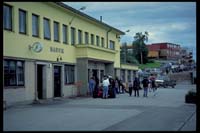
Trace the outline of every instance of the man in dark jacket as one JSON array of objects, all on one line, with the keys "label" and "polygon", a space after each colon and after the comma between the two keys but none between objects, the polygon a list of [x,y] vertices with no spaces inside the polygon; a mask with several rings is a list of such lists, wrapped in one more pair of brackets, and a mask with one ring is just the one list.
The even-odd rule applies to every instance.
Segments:
[{"label": "man in dark jacket", "polygon": [[144,91],[144,95],[142,96],[147,97],[148,87],[149,81],[147,77],[144,77],[143,81],[142,82]]},{"label": "man in dark jacket", "polygon": [[133,84],[134,94],[136,98],[136,94],[137,92],[137,97],[139,97],[139,93],[140,83],[138,76],[137,78],[136,76],[133,82]]}]

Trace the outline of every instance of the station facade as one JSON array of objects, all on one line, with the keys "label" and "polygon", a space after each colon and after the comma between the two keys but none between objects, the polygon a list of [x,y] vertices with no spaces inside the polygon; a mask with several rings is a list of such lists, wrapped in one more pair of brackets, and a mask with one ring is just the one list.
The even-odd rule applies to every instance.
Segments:
[{"label": "station facade", "polygon": [[124,64],[120,64],[120,36],[125,34],[125,33],[115,28],[85,14],[80,11],[75,9],[60,2],[4,2],[3,7],[3,87],[3,99],[7,104],[11,104],[24,101],[31,102],[35,100],[45,99],[57,97],[67,97],[81,95],[87,95],[88,89],[88,81],[91,76],[97,76],[101,82],[104,75],[122,78],[124,82],[133,79],[135,71],[137,71],[138,67]]}]

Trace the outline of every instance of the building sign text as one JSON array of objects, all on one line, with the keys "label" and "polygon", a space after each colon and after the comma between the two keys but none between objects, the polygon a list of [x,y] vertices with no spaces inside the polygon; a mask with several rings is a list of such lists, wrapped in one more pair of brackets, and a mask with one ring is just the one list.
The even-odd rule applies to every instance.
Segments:
[{"label": "building sign text", "polygon": [[50,52],[60,53],[64,53],[64,49],[60,48],[52,47],[50,47]]}]

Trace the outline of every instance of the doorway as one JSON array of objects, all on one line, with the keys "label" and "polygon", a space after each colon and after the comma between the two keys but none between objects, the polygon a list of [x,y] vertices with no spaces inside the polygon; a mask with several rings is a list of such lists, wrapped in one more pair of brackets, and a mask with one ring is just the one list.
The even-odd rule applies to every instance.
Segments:
[{"label": "doorway", "polygon": [[54,97],[61,97],[61,66],[54,66]]},{"label": "doorway", "polygon": [[43,67],[45,66],[41,65],[37,65],[37,89],[38,99],[43,99],[44,98],[43,95],[43,88],[44,90],[43,85],[44,87],[43,82],[44,84],[43,79],[44,75],[43,74]]},{"label": "doorway", "polygon": [[98,70],[96,69],[92,69],[92,76],[95,77],[99,78],[98,75]]}]

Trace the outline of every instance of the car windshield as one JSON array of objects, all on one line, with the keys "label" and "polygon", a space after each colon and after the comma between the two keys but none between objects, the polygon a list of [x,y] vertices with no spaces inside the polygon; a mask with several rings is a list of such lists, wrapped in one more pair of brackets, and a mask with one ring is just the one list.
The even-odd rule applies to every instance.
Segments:
[{"label": "car windshield", "polygon": [[167,76],[161,76],[161,75],[157,77],[157,80],[169,80],[169,77]]}]

